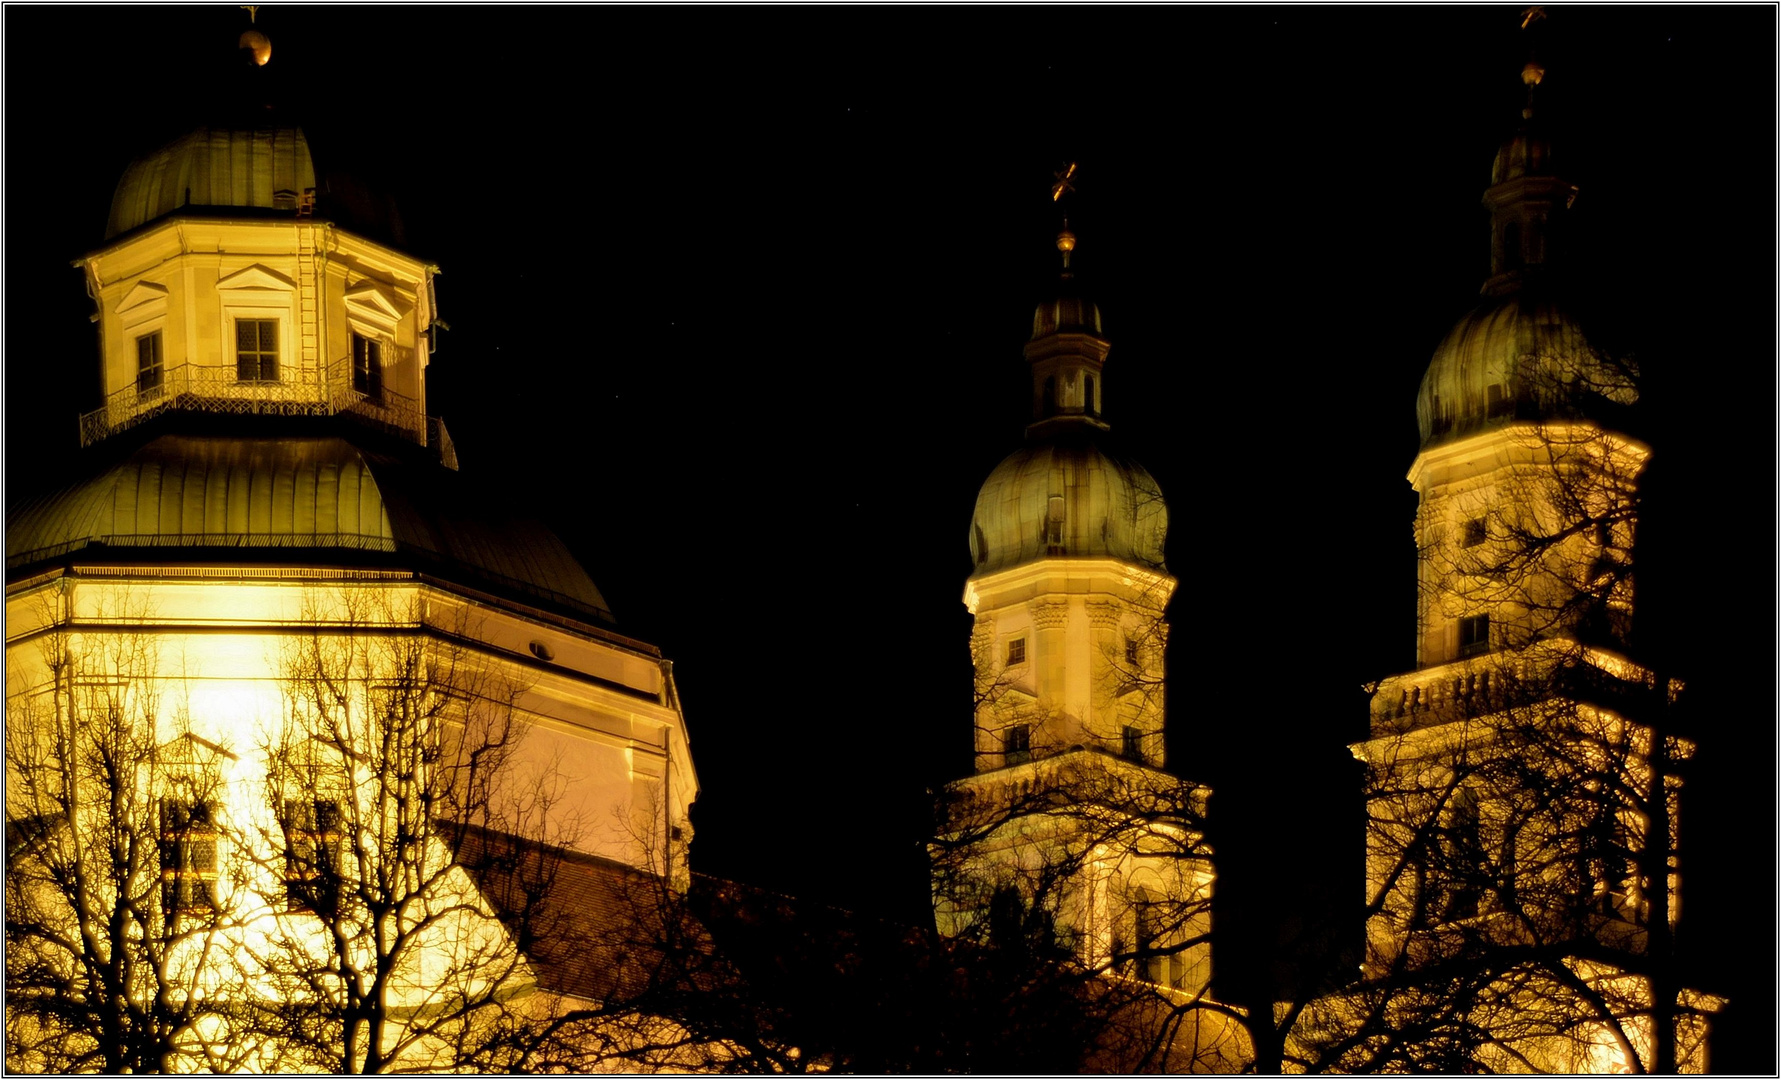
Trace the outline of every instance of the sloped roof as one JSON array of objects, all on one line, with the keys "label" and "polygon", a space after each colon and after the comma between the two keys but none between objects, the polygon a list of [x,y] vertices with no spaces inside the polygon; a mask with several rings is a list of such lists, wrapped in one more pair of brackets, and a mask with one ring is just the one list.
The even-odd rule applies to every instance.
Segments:
[{"label": "sloped roof", "polygon": [[600,591],[560,539],[541,523],[503,507],[473,481],[443,467],[339,435],[309,434],[254,435],[170,433],[101,444],[83,452],[68,471],[8,510],[6,544],[8,574],[69,555],[147,553],[163,559],[178,552],[244,560],[311,558],[326,550],[336,562],[346,553],[383,553],[445,578],[518,595],[610,623],[613,617]]}]

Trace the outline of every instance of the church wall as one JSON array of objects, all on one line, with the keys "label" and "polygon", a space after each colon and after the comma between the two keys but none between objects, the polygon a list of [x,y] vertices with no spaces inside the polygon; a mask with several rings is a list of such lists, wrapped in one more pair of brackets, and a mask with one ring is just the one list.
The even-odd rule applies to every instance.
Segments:
[{"label": "church wall", "polygon": [[[466,684],[513,697],[524,732],[508,782],[517,785],[540,780],[552,791],[555,841],[632,865],[648,866],[665,846],[664,829],[683,825],[696,790],[683,721],[666,700],[659,663],[558,627],[528,626],[516,616],[411,582],[369,582],[347,585],[294,581],[155,581],[147,572],[135,580],[66,580],[16,590],[8,598],[8,701],[24,699],[47,688],[44,650],[66,647],[114,669],[109,676],[158,695],[166,739],[185,729],[250,762],[272,741],[292,706],[288,678],[304,643],[322,638],[394,634],[411,637],[444,658]],[[510,642],[526,634],[561,644],[548,668]],[[417,616],[426,609],[462,612],[449,634]],[[641,829],[631,818],[640,813],[650,828]]]}]

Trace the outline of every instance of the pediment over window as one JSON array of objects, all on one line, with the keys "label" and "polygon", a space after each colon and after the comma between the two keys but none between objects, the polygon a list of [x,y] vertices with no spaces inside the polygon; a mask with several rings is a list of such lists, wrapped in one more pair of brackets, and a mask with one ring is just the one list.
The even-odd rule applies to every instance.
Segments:
[{"label": "pediment over window", "polygon": [[412,304],[404,303],[390,287],[371,280],[365,280],[348,287],[345,294],[347,314],[387,327],[391,326],[412,308]]},{"label": "pediment over window", "polygon": [[156,751],[157,757],[163,764],[200,765],[208,764],[220,758],[232,761],[238,760],[238,756],[219,744],[192,733],[188,732],[160,744]]},{"label": "pediment over window", "polygon": [[123,296],[114,309],[114,313],[121,315],[145,316],[164,313],[170,293],[166,286],[146,281],[139,281]]},{"label": "pediment over window", "polygon": [[289,292],[296,290],[296,284],[290,279],[260,264],[255,264],[224,277],[217,282],[218,290],[232,290],[255,289]]},{"label": "pediment over window", "polygon": [[1037,704],[1038,698],[1028,687],[1019,683],[1008,683],[995,690],[995,703],[997,707],[1006,710],[1023,710]]}]

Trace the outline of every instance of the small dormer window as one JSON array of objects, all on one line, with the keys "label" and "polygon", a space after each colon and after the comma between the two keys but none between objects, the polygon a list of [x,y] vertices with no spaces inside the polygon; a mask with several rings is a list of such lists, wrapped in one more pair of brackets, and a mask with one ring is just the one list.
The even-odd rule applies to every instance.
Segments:
[{"label": "small dormer window", "polygon": [[275,319],[236,319],[237,380],[245,382],[276,382],[279,378],[278,338],[279,322]]},{"label": "small dormer window", "polygon": [[1085,376],[1084,383],[1084,409],[1090,415],[1095,415],[1099,412],[1096,398],[1096,380],[1091,376]]},{"label": "small dormer window", "polygon": [[352,337],[353,361],[353,389],[368,398],[381,401],[383,394],[381,343],[375,339],[353,332]]},{"label": "small dormer window", "polygon": [[139,396],[157,396],[163,383],[162,334],[157,330],[136,338],[138,363],[137,388]]}]

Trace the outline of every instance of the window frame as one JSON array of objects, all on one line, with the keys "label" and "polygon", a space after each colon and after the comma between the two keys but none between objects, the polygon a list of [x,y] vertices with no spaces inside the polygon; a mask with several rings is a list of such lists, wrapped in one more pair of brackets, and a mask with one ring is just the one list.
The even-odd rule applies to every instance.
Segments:
[{"label": "window frame", "polygon": [[1027,763],[1032,760],[1031,747],[1031,739],[1032,727],[1030,723],[1018,722],[1006,725],[1001,731],[1002,752],[1004,765],[1008,766]]},{"label": "window frame", "polygon": [[[275,315],[239,314],[232,318],[231,337],[234,342],[236,383],[253,385],[281,383],[284,368],[283,357],[284,343],[288,336],[285,332],[284,320]],[[245,325],[253,325],[260,328],[271,327],[275,338],[270,348],[257,347],[250,352],[255,358],[255,374],[245,378],[242,345],[242,330]],[[271,374],[267,375],[266,362],[269,356],[271,365]],[[259,337],[260,331],[256,331],[256,346],[261,344]]]},{"label": "window frame", "polygon": [[368,400],[379,402],[384,401],[383,354],[388,343],[378,335],[363,332],[356,327],[349,330],[352,350],[352,367],[351,378],[353,390]]},{"label": "window frame", "polygon": [[342,800],[311,794],[284,798],[280,822],[285,837],[284,860],[284,886],[287,911],[308,912],[330,917],[338,910],[343,828],[346,820]]},{"label": "window frame", "polygon": [[1144,730],[1137,726],[1128,724],[1121,727],[1121,757],[1129,761],[1143,763],[1147,760],[1143,748]]},{"label": "window frame", "polygon": [[[163,391],[165,383],[165,367],[163,334],[160,326],[135,335],[137,355],[136,391],[138,399],[159,397]],[[152,354],[152,363],[144,365],[144,345]]]},{"label": "window frame", "polygon": [[1488,612],[1459,618],[1457,626],[1458,630],[1457,637],[1458,655],[1462,658],[1485,654],[1491,651],[1491,621]]},{"label": "window frame", "polygon": [[1004,650],[1004,667],[1011,668],[1021,666],[1028,662],[1027,637],[1024,633],[1007,639]]},{"label": "window frame", "polygon": [[1136,976],[1156,985],[1176,989],[1186,989],[1189,974],[1189,966],[1183,945],[1167,940],[1176,937],[1179,928],[1168,925],[1178,917],[1179,904],[1164,893],[1153,894],[1146,886],[1135,887],[1131,904],[1133,915],[1133,937],[1136,954],[1132,966]]},{"label": "window frame", "polygon": [[214,804],[208,799],[165,795],[160,799],[157,829],[160,895],[163,918],[171,927],[181,916],[192,913],[214,913],[217,907],[218,843]]}]

